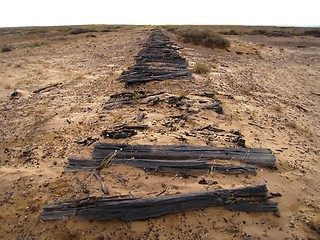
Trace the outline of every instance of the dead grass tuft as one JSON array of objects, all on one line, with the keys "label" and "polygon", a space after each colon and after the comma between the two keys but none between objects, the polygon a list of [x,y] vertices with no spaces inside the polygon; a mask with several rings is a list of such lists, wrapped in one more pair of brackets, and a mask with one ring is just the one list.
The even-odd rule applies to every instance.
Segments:
[{"label": "dead grass tuft", "polygon": [[273,106],[274,110],[279,113],[281,113],[283,110],[280,104],[277,104]]},{"label": "dead grass tuft", "polygon": [[252,88],[248,86],[245,86],[241,88],[241,92],[245,95],[250,95],[252,90]]},{"label": "dead grass tuft", "polygon": [[11,85],[7,83],[5,85],[4,83],[4,88],[7,89],[11,89]]},{"label": "dead grass tuft", "polygon": [[211,68],[205,64],[203,63],[197,62],[194,67],[193,72],[197,74],[206,74],[210,72],[211,70]]}]

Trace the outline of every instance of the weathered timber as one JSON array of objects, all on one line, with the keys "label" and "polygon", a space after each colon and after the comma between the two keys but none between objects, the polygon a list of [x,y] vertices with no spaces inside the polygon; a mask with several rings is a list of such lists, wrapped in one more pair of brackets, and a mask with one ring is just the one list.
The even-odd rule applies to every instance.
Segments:
[{"label": "weathered timber", "polygon": [[[131,158],[132,159],[119,158],[118,159],[116,155],[111,164],[119,164],[131,166],[143,169],[149,171],[154,171],[171,173],[184,175],[197,174],[209,172],[218,172],[226,174],[239,174],[243,173],[252,174],[256,174],[256,168],[253,166],[244,165],[216,164],[210,164],[205,161],[196,159],[180,160],[139,159]],[[65,170],[69,172],[88,171],[95,169],[100,166],[102,160],[98,159],[84,159],[74,158],[70,157],[72,158],[68,158],[68,164],[65,169]]]},{"label": "weathered timber", "polygon": [[100,134],[105,138],[118,139],[122,139],[131,137],[137,134],[137,131],[130,129],[123,129],[119,130],[117,130],[111,131],[105,130]]},{"label": "weathered timber", "polygon": [[33,91],[33,93],[39,93],[45,90],[56,87],[62,84],[63,83],[54,83],[56,84],[51,84],[47,86],[42,87]]},{"label": "weathered timber", "polygon": [[[183,105],[188,107],[185,109],[188,113],[186,117],[186,114],[184,119],[191,115],[199,113],[202,110],[212,110],[219,114],[223,114],[223,109],[221,105],[221,101],[213,99],[209,97],[204,96],[203,99],[192,99],[188,97],[182,96],[169,96],[163,92],[157,93],[149,93],[142,91],[135,92],[125,92],[111,95],[109,101],[105,103],[104,110],[112,110],[123,106],[144,105],[142,104],[154,105],[160,101],[169,104],[169,107],[173,107],[178,108]],[[189,107],[197,104],[198,110],[190,109],[189,111]]]},{"label": "weathered timber", "polygon": [[93,169],[93,173],[96,178],[99,182],[101,186],[101,188],[105,195],[106,193],[107,195],[109,194],[109,190],[108,189],[105,185],[102,179],[101,178],[100,173],[95,169]]},{"label": "weathered timber", "polygon": [[156,145],[138,145],[122,144],[100,143],[96,143],[92,155],[92,159],[102,159],[107,155],[116,150],[122,150],[117,153],[117,158],[122,158],[129,159],[133,158],[138,159],[179,160],[195,159],[204,160],[212,160],[216,159],[221,160],[237,160],[248,164],[252,164],[258,166],[274,168],[276,160],[270,149],[260,148],[233,148],[219,147],[201,146],[179,145],[170,145],[166,146]]},{"label": "weathered timber", "polygon": [[128,138],[137,134],[137,131],[134,130],[145,130],[149,127],[147,125],[133,126],[126,125],[122,125],[114,128],[114,130],[105,130],[100,134],[105,138],[120,139],[124,138]]},{"label": "weathered timber", "polygon": [[124,82],[128,85],[143,83],[154,81],[172,80],[179,79],[193,79],[191,71],[187,67],[188,65],[186,59],[180,56],[178,49],[169,39],[169,37],[165,36],[161,31],[156,30],[151,33],[149,38],[143,48],[139,53],[136,58],[136,62],[134,66],[130,67],[125,71],[124,70],[118,80]]},{"label": "weathered timber", "polygon": [[168,79],[175,80],[180,80],[177,78],[181,77],[184,79],[189,79],[192,77],[187,75],[183,72],[182,73],[176,72],[178,73],[174,73],[163,75],[159,75],[146,77],[136,78],[131,78],[128,80],[126,80],[126,84],[128,85],[141,83],[148,82],[156,80],[160,81],[163,80],[170,80]]},{"label": "weathered timber", "polygon": [[79,216],[80,218],[96,220],[107,220],[116,219],[124,221],[131,221],[155,218],[164,215],[182,212],[198,210],[210,207],[217,207],[222,206],[231,211],[260,212],[278,212],[278,202],[269,200],[273,196],[268,196],[268,190],[265,184],[234,189],[225,189],[213,191],[161,196],[153,198],[90,198],[70,200],[54,202],[44,206],[43,211],[40,216],[40,220],[53,220],[66,219],[72,217]]}]

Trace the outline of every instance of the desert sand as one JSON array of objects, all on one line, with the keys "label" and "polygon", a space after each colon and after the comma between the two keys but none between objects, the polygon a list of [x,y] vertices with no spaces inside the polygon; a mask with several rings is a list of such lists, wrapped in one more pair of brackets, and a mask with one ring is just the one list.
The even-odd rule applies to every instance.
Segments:
[{"label": "desert sand", "polygon": [[[127,88],[117,80],[122,71],[135,63],[135,57],[149,36],[152,27],[135,27],[123,26],[110,31],[69,35],[70,28],[36,28],[0,29],[0,46],[10,45],[14,50],[0,53],[0,239],[258,239],[319,239],[320,223],[320,82],[320,38],[309,36],[275,37],[249,35],[227,36],[231,43],[230,50],[212,49],[181,42],[173,32],[165,32],[181,49],[181,55],[187,59],[190,69],[198,61],[211,66],[212,72],[203,75],[193,74],[195,80],[184,80],[152,82]],[[247,147],[257,147],[270,148],[277,157],[276,170],[258,168],[258,175],[225,175],[217,173],[209,173],[196,178],[149,172],[127,166],[111,166],[101,171],[101,175],[112,196],[124,194],[136,197],[153,197],[164,191],[163,195],[245,186],[262,183],[266,183],[270,192],[279,192],[279,214],[231,212],[221,208],[210,208],[202,210],[169,215],[150,220],[130,222],[112,221],[92,221],[76,219],[41,222],[39,218],[43,206],[52,201],[103,195],[98,182],[91,172],[65,173],[64,169],[68,156],[89,157],[94,145],[84,146],[76,143],[89,137],[99,138],[99,142],[114,142],[136,144],[184,144],[237,147],[224,135],[196,130],[208,125],[227,130],[239,130],[245,138]],[[165,105],[145,106],[133,106],[112,110],[104,110],[103,106],[112,94],[138,90],[158,92],[193,98],[199,93],[212,92],[222,103],[224,114],[220,115],[207,109],[191,116],[186,122],[168,126],[171,116],[181,114],[183,110],[167,109]],[[147,114],[142,123],[150,127],[130,138],[118,140],[105,139],[99,135],[103,130],[122,124],[136,124],[136,115],[141,112]],[[201,185],[197,182],[202,178],[219,182],[214,185]],[[51,84],[59,84],[38,93],[33,91]],[[126,178],[128,182],[120,182],[118,178]]]}]

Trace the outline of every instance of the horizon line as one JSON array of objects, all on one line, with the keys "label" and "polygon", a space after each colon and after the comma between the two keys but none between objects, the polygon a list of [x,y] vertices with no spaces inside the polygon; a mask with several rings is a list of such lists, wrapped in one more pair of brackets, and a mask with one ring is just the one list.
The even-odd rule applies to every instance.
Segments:
[{"label": "horizon line", "polygon": [[235,26],[262,27],[284,27],[293,28],[295,27],[300,28],[320,28],[320,25],[294,25],[284,24],[274,25],[254,24],[154,24],[150,23],[142,24],[133,23],[135,24],[125,23],[105,23],[107,24],[102,23],[94,24],[95,23],[92,23],[88,24],[72,24],[52,25],[29,25],[9,26],[0,26],[0,29],[7,28],[17,28],[44,27],[58,27],[79,26],[83,26],[104,25],[116,25],[137,26],[231,26]]}]

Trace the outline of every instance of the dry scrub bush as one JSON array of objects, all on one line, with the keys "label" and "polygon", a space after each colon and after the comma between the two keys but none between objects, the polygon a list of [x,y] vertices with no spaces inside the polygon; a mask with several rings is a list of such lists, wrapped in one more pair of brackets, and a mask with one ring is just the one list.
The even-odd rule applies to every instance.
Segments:
[{"label": "dry scrub bush", "polygon": [[4,46],[1,48],[1,52],[8,52],[12,51],[12,47],[8,46]]},{"label": "dry scrub bush", "polygon": [[72,30],[71,29],[70,34],[75,35],[81,34],[84,33],[94,32],[98,32],[97,30],[93,29],[79,28],[77,28]]},{"label": "dry scrub bush", "polygon": [[277,104],[273,106],[274,110],[279,113],[283,112],[282,111],[282,109],[281,105]]},{"label": "dry scrub bush", "polygon": [[210,30],[189,29],[185,29],[187,30],[182,30],[178,32],[179,35],[182,41],[186,43],[192,43],[196,45],[201,45],[206,47],[215,48],[227,48],[231,46],[230,41],[219,34],[216,33]]},{"label": "dry scrub bush", "polygon": [[199,74],[206,74],[210,72],[211,71],[210,67],[203,63],[201,63],[197,62],[194,67],[193,72]]}]

